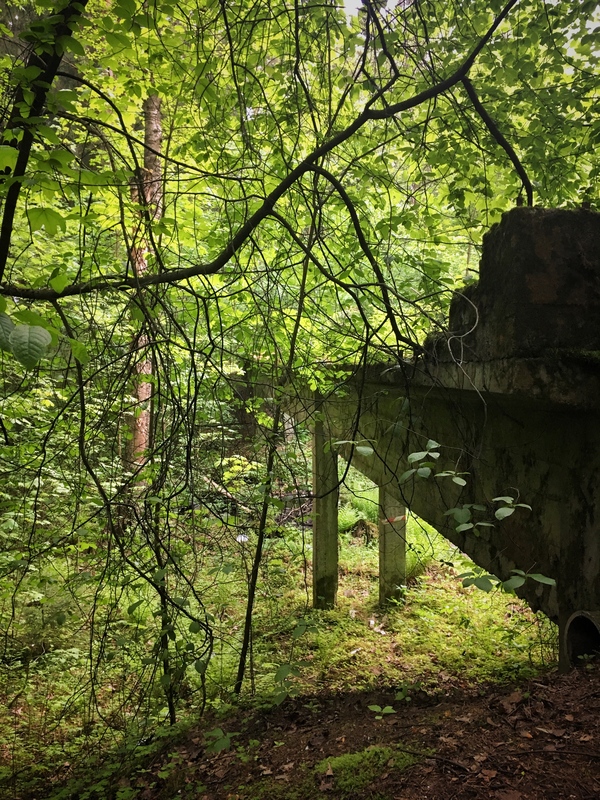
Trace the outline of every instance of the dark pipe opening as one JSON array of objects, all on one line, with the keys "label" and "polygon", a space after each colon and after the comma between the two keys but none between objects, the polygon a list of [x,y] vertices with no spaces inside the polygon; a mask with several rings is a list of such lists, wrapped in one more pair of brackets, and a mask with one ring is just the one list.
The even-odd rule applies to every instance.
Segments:
[{"label": "dark pipe opening", "polygon": [[569,624],[566,634],[566,642],[569,659],[572,665],[576,666],[581,664],[585,656],[596,656],[600,654],[600,630],[597,624],[589,617],[582,614],[573,617]]}]

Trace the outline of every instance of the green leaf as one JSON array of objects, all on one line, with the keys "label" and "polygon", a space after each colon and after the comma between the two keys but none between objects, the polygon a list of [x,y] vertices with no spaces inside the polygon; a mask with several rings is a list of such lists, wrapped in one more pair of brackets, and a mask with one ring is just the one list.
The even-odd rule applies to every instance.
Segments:
[{"label": "green leaf", "polygon": [[85,51],[82,45],[79,41],[75,39],[71,36],[62,36],[58,38],[57,42],[62,46],[64,50],[67,50],[77,55],[83,56],[85,55]]},{"label": "green leaf", "polygon": [[538,573],[533,573],[526,576],[538,582],[546,585],[555,586],[556,584],[555,579],[548,577]]},{"label": "green leaf", "polygon": [[434,440],[433,439],[429,439],[426,445],[426,450],[431,450],[440,447],[440,444]]},{"label": "green leaf", "polygon": [[418,451],[420,452],[415,452],[408,455],[408,459],[407,460],[409,464],[419,461],[431,455],[428,451]]},{"label": "green leaf", "polygon": [[357,445],[354,450],[359,454],[365,456],[371,456],[374,454],[374,450],[372,447],[363,445]]},{"label": "green leaf", "polygon": [[206,747],[206,751],[212,753],[217,753],[228,749],[231,745],[231,740],[230,735],[226,735],[221,738],[217,739]]},{"label": "green leaf", "polygon": [[417,476],[418,476],[422,478],[428,478],[431,474],[432,471],[430,467],[420,467],[416,472]]},{"label": "green leaf", "polygon": [[510,496],[499,496],[493,498],[493,502],[503,502],[511,504],[514,503],[514,498]]},{"label": "green leaf", "polygon": [[197,659],[194,663],[194,668],[200,675],[204,675],[206,671],[208,664],[206,660],[202,659]]},{"label": "green leaf", "polygon": [[10,342],[10,336],[16,326],[9,316],[2,312],[0,315],[0,349],[8,352],[12,352],[12,348]]},{"label": "green leaf", "polygon": [[49,322],[43,317],[30,309],[21,309],[13,314],[13,317],[26,325],[35,326],[39,326],[48,329],[50,326]]},{"label": "green leaf", "polygon": [[486,592],[489,592],[493,589],[494,585],[490,579],[490,576],[479,576],[473,580],[473,584],[478,588]]},{"label": "green leaf", "polygon": [[189,631],[192,633],[199,633],[202,629],[202,625],[197,621],[195,620],[190,623],[189,627]]},{"label": "green leaf", "polygon": [[50,285],[57,293],[61,293],[70,282],[70,280],[67,275],[63,272],[59,272],[56,276],[51,278],[49,281]]},{"label": "green leaf", "polygon": [[456,522],[460,524],[465,523],[470,521],[471,517],[471,513],[470,509],[466,506],[462,507],[458,507],[450,509],[444,512],[444,516],[452,516]]},{"label": "green leaf", "polygon": [[141,307],[139,307],[135,302],[131,304],[129,311],[130,311],[130,315],[132,319],[138,322],[144,322],[145,316],[144,312]]},{"label": "green leaf", "polygon": [[401,474],[399,478],[399,483],[402,484],[406,482],[409,478],[415,474],[416,470],[417,469],[410,469]]},{"label": "green leaf", "polygon": [[464,523],[457,526],[456,529],[457,532],[463,532],[471,529],[475,526],[471,523]]},{"label": "green leaf", "polygon": [[133,603],[128,607],[127,612],[128,615],[133,615],[133,614],[144,602],[143,598]]},{"label": "green leaf", "polygon": [[13,353],[19,362],[28,369],[34,368],[40,360],[45,355],[52,340],[50,333],[44,328],[40,326],[17,325],[10,335],[9,340]]},{"label": "green leaf", "polygon": [[511,591],[522,586],[525,582],[525,578],[515,575],[510,578],[502,583],[503,588],[507,591]]},{"label": "green leaf", "polygon": [[457,476],[453,476],[455,477],[452,477],[452,481],[456,484],[460,486],[465,486],[467,482],[462,478]]},{"label": "green leaf", "polygon": [[0,148],[0,171],[8,168],[12,171],[16,163],[18,152],[15,148],[3,144]]},{"label": "green leaf", "polygon": [[166,568],[163,568],[156,571],[153,576],[153,581],[158,584],[163,583],[166,572]]},{"label": "green leaf", "polygon": [[495,517],[499,520],[505,519],[513,514],[516,508],[508,506],[499,508],[495,512]]},{"label": "green leaf", "polygon": [[75,339],[69,338],[69,342],[71,347],[72,354],[82,365],[86,365],[90,361],[90,357],[86,348],[81,342]]},{"label": "green leaf", "polygon": [[275,682],[280,682],[286,679],[289,675],[294,674],[294,667],[290,664],[282,664],[277,670],[274,677]]},{"label": "green leaf", "polygon": [[66,231],[66,221],[58,212],[53,209],[45,207],[29,207],[27,212],[32,232],[36,232],[43,227],[50,236],[55,235],[59,229],[64,232]]}]

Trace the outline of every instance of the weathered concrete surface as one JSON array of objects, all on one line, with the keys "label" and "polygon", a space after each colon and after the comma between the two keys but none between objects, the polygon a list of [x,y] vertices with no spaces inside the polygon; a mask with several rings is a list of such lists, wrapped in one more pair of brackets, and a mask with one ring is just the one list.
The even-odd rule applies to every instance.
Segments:
[{"label": "weathered concrete surface", "polygon": [[[452,300],[448,334],[428,341],[428,355],[420,361],[379,367],[352,376],[324,405],[325,425],[332,440],[368,441],[375,451],[369,456],[358,454],[352,445],[341,445],[340,452],[391,495],[422,517],[485,569],[505,580],[514,568],[555,578],[556,588],[528,580],[519,592],[536,608],[561,624],[563,665],[588,628],[592,637],[600,622],[600,215],[591,212],[524,209],[511,210],[485,237],[479,282]],[[467,486],[457,486],[449,477],[399,478],[409,467],[408,454],[424,450],[429,439],[442,443],[434,471],[453,470],[466,473]],[[457,523],[446,510],[471,503],[482,504],[486,511],[473,512],[474,521],[491,521],[495,527],[456,531]],[[530,505],[499,522],[493,517],[500,494]],[[571,619],[575,619],[571,643],[567,642]]]},{"label": "weathered concrete surface", "polygon": [[313,437],[313,486],[320,487],[313,500],[313,607],[318,608],[332,608],[336,601],[338,581],[338,513],[339,485],[337,468],[338,454],[331,446],[330,433],[326,431],[322,421],[318,419],[314,422]]},{"label": "weathered concrete surface", "polygon": [[379,602],[382,606],[391,600],[400,600],[402,596],[402,588],[406,583],[406,509],[404,505],[399,499],[392,483],[392,491],[388,491],[388,484],[382,483],[379,487],[379,501],[380,515],[378,529],[379,551]]},{"label": "weathered concrete surface", "polygon": [[[455,358],[480,361],[521,357],[544,357],[554,348],[594,351],[598,348],[598,312],[600,308],[599,215],[593,211],[526,208],[516,208],[504,215],[501,223],[493,227],[484,238],[479,281],[454,297],[450,313],[450,349]],[[439,348],[437,357],[450,358],[448,348]]]}]

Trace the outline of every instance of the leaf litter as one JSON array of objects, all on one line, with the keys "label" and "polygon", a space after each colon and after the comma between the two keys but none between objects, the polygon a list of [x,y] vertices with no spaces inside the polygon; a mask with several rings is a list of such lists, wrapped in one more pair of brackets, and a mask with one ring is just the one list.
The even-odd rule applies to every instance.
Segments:
[{"label": "leaf litter", "polygon": [[[462,686],[459,679],[441,684],[439,689],[398,708],[398,714],[376,719],[368,705],[394,706],[394,687],[389,691],[327,694],[291,699],[277,708],[241,713],[221,724],[241,731],[234,750],[191,760],[184,759],[188,750],[197,750],[198,730],[179,747],[187,768],[178,772],[179,786],[156,777],[166,764],[157,762],[149,772],[144,798],[156,800],[192,795],[199,800],[306,800],[326,797],[335,800],[541,800],[552,798],[584,800],[600,797],[600,664],[592,662],[567,674],[551,673],[518,686]],[[409,767],[398,768],[396,758],[386,758],[373,780],[356,791],[340,790],[340,770],[332,768],[346,754],[368,753],[379,748],[410,755]],[[326,765],[320,773],[317,769],[319,762]]]}]

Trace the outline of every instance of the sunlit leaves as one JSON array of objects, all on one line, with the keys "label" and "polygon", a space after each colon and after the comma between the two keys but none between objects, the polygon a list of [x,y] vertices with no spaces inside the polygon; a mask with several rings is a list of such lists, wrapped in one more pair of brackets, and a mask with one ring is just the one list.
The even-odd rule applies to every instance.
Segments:
[{"label": "sunlit leaves", "polygon": [[12,170],[15,165],[17,157],[17,150],[12,147],[4,145],[0,145],[0,170]]},{"label": "sunlit leaves", "polygon": [[50,285],[53,289],[59,293],[63,291],[70,281],[68,277],[64,272],[56,271],[56,274],[51,277],[49,281]]},{"label": "sunlit leaves", "polygon": [[62,214],[49,207],[29,207],[27,212],[32,232],[36,232],[44,228],[49,235],[55,235],[60,230],[64,232],[66,229],[66,222]]},{"label": "sunlit leaves", "polygon": [[83,366],[89,362],[90,358],[88,351],[83,343],[73,338],[69,338],[71,349],[73,355]]}]

